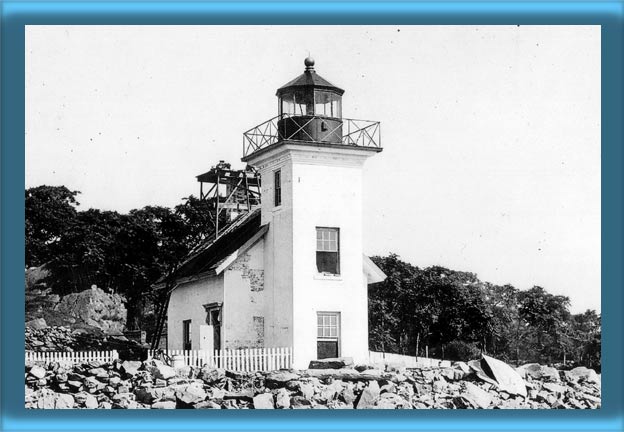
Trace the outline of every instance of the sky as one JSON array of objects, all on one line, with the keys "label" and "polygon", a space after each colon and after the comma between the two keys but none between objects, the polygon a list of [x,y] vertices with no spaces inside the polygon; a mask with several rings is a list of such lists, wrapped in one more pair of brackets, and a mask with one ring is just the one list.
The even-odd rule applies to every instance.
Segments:
[{"label": "sky", "polygon": [[528,289],[535,284],[572,299],[571,312],[600,308],[600,26],[28,26],[26,32],[26,187],[61,184],[79,192],[80,209],[97,208],[123,212],[148,205],[176,206],[184,197],[200,192],[195,177],[223,159],[242,169],[242,133],[278,114],[275,90],[304,71],[303,58],[313,56],[317,73],[345,90],[342,117],[380,121],[383,152],[367,160],[364,170],[364,252],[370,255],[396,254],[419,268],[434,265],[476,273],[481,280]]}]

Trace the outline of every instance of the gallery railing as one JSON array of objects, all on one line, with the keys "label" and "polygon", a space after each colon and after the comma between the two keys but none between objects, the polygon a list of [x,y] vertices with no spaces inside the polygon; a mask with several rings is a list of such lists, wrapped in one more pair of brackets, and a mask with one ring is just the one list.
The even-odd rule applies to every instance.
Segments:
[{"label": "gallery railing", "polygon": [[[349,119],[345,118],[339,119],[311,115],[299,116],[288,114],[282,114],[266,121],[243,133],[243,155],[246,156],[254,152],[284,140],[306,142],[333,144],[363,147],[372,147],[381,148],[380,122],[367,120]],[[319,133],[315,132],[318,124],[323,125],[323,131]]]}]

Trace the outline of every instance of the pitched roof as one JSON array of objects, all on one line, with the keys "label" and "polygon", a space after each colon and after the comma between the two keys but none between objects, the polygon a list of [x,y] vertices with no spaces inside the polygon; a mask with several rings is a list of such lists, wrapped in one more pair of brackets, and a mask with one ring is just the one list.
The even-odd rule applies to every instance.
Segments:
[{"label": "pitched roof", "polygon": [[206,242],[187,258],[179,268],[174,272],[173,279],[178,279],[195,276],[205,272],[213,271],[231,255],[244,245],[256,235],[262,231],[266,231],[268,226],[260,226],[261,216],[259,208],[241,216],[237,219],[216,239]]},{"label": "pitched roof", "polygon": [[306,70],[305,72],[281,87],[277,91],[278,96],[288,90],[299,87],[311,87],[320,88],[333,91],[340,95],[344,94],[344,90],[334,85],[322,77],[313,70]]}]

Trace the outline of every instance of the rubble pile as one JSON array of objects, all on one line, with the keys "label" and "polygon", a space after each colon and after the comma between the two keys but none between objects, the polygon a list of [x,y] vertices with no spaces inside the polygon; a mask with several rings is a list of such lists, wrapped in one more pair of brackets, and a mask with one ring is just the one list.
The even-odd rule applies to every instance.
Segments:
[{"label": "rubble pile", "polygon": [[173,368],[157,360],[139,361],[118,361],[104,364],[95,362],[67,367],[56,363],[26,365],[26,408],[173,409],[177,408],[210,409],[457,409],[600,408],[600,376],[592,370],[580,367],[569,371],[558,371],[553,368],[532,364],[513,369],[501,362],[505,367],[484,360],[467,363],[458,362],[449,367],[404,368],[389,366],[355,366],[344,361],[337,370],[328,368],[328,364],[311,364],[308,370],[283,370],[271,372],[236,372],[206,367],[199,368],[189,367]]},{"label": "rubble pile", "polygon": [[27,326],[25,330],[25,349],[31,351],[102,351],[115,349],[121,352],[130,350],[134,352],[143,349],[141,345],[129,339],[122,335],[106,335],[99,333],[90,332],[80,329],[71,330],[69,327],[60,326],[56,327],[47,327],[39,328]]}]

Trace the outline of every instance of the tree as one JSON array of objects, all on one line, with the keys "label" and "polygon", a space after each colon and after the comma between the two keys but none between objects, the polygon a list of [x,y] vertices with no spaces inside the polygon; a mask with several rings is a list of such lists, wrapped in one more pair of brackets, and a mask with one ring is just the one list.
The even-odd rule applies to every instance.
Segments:
[{"label": "tree", "polygon": [[494,285],[486,282],[483,286],[483,290],[485,294],[485,300],[491,316],[491,333],[486,345],[487,350],[493,355],[505,360],[510,360],[515,347],[513,343],[517,329],[518,318],[518,290],[510,284],[502,285]]},{"label": "tree", "polygon": [[570,316],[568,308],[570,303],[569,297],[549,294],[543,287],[535,286],[530,289],[519,293],[519,316],[529,327],[529,331],[525,336],[525,341],[530,345],[527,350],[539,353],[543,356],[540,360],[545,359],[550,362],[561,354],[561,358],[565,358],[568,349],[568,341],[566,337],[567,322]]},{"label": "tree", "polygon": [[409,327],[406,323],[404,310],[409,307],[406,295],[414,274],[415,268],[408,264],[401,261],[396,254],[391,254],[387,257],[373,257],[372,260],[383,270],[387,277],[383,282],[374,284],[369,289],[369,341],[371,349],[386,352],[403,352],[405,347],[401,332],[402,326]]},{"label": "tree", "polygon": [[140,328],[146,302],[155,301],[152,285],[159,279],[171,273],[194,247],[207,239],[214,231],[214,225],[209,215],[210,203],[191,196],[173,210],[165,207],[149,206],[133,210],[127,214],[91,209],[81,212],[76,212],[73,218],[67,221],[55,240],[48,245],[50,259],[49,264],[50,274],[49,281],[55,290],[61,294],[83,290],[93,284],[115,291],[126,296],[128,312],[128,328]]},{"label": "tree", "polygon": [[458,339],[483,346],[487,335],[491,332],[491,317],[485,301],[480,282],[474,274],[453,271],[435,266],[422,270],[400,260],[395,253],[387,257],[372,257],[373,261],[388,275],[386,280],[369,288],[369,304],[371,344],[372,349],[420,355],[423,346],[435,346],[443,350],[445,344]]},{"label": "tree", "polygon": [[57,243],[72,224],[77,214],[76,208],[79,204],[75,198],[79,192],[70,190],[64,186],[43,186],[26,189],[25,194],[25,262],[27,267],[38,266],[44,264],[52,258],[51,248]]},{"label": "tree", "polygon": [[584,313],[576,314],[571,317],[570,322],[570,332],[568,336],[571,340],[573,346],[572,350],[576,354],[575,361],[580,364],[600,371],[601,367],[601,316],[593,310],[586,310]]}]

